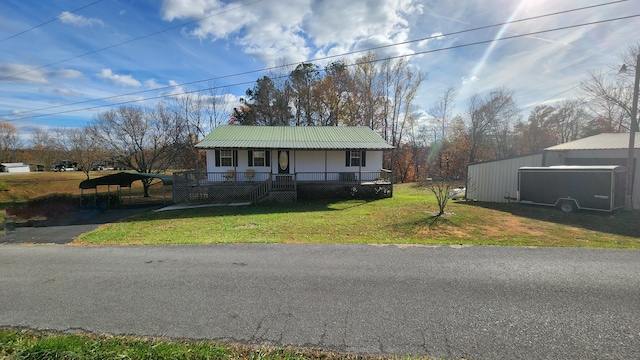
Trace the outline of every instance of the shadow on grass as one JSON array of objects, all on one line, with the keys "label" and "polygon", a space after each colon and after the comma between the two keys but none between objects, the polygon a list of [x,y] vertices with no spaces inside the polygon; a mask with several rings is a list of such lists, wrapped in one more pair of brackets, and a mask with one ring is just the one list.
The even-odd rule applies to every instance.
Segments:
[{"label": "shadow on grass", "polygon": [[401,223],[399,227],[406,227],[408,226],[412,228],[420,227],[424,227],[426,226],[432,229],[438,226],[442,226],[454,224],[451,220],[442,215],[432,215],[427,217],[418,219],[418,220]]},{"label": "shadow on grass", "polygon": [[630,237],[640,238],[640,210],[626,211],[622,210],[611,212],[588,211],[584,210],[571,213],[565,213],[553,207],[549,207],[514,203],[463,202],[457,202],[457,204],[481,208],[510,213],[515,216],[536,220],[543,221],[595,231]]},{"label": "shadow on grass", "polygon": [[365,205],[380,199],[356,200],[329,199],[327,200],[305,200],[292,204],[263,204],[231,206],[225,205],[162,211],[160,212],[146,212],[136,216],[123,219],[124,222],[133,222],[142,220],[155,219],[159,220],[193,218],[201,217],[230,216],[256,215],[311,212],[334,211],[341,211]]},{"label": "shadow on grass", "polygon": [[330,211],[341,211],[365,205],[378,199],[357,200],[330,199],[326,200],[309,200],[299,201],[294,204],[269,204],[247,205],[231,205],[218,204],[214,206],[187,208],[157,212],[153,211],[166,206],[161,202],[153,202],[141,204],[112,206],[100,211],[84,210],[67,219],[63,219],[48,226],[83,225],[101,225],[114,222],[135,222],[139,221],[196,218],[204,218],[220,216],[231,216],[254,215],[309,212]]}]

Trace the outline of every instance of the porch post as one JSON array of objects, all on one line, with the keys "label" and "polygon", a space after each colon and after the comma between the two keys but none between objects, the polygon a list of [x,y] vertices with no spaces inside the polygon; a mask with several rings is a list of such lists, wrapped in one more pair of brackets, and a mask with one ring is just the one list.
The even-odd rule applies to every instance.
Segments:
[{"label": "porch post", "polygon": [[325,156],[324,173],[324,180],[326,183],[327,179],[327,162],[328,152],[325,148],[324,154],[325,152]]},{"label": "porch post", "polygon": [[360,154],[359,169],[359,176],[358,178],[360,183],[362,183],[362,166],[363,150],[360,150]]}]

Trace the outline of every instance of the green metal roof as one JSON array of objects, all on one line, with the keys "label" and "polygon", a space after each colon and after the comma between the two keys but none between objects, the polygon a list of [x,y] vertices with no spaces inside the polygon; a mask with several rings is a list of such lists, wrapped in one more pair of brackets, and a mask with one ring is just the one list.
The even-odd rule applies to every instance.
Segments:
[{"label": "green metal roof", "polygon": [[334,127],[312,126],[258,126],[224,125],[216,128],[209,134],[196,146],[200,148],[253,149],[298,149],[321,150],[329,149],[340,150],[348,149],[379,150],[392,149],[393,147],[385,142],[380,136],[368,127]]},{"label": "green metal roof", "polygon": [[82,181],[79,186],[80,189],[93,189],[98,187],[96,186],[116,185],[122,187],[131,187],[131,185],[134,181],[152,178],[157,178],[161,180],[165,186],[173,184],[173,176],[171,175],[140,173],[121,172],[112,174],[92,179]]}]

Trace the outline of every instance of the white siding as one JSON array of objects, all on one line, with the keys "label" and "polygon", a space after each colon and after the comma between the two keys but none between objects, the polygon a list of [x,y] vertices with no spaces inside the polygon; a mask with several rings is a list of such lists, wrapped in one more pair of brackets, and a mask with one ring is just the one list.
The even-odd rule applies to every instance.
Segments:
[{"label": "white siding", "polygon": [[[361,170],[357,167],[347,167],[345,163],[345,151],[331,151],[319,150],[315,151],[295,150],[289,150],[290,171],[298,173],[303,172],[346,172],[357,172]],[[234,170],[240,172],[244,172],[248,167],[248,157],[247,150],[238,150],[238,163],[236,168],[230,167],[215,167],[215,150],[206,149],[207,172],[224,172],[227,170]],[[379,171],[382,169],[383,157],[383,151],[366,150],[366,165],[361,168],[363,172]],[[271,167],[251,167],[257,172],[270,172],[277,173],[278,150],[271,150]]]},{"label": "white siding", "polygon": [[30,168],[28,164],[20,163],[4,163],[0,165],[0,168],[2,172],[13,173],[26,173],[30,172]]},{"label": "white siding", "polygon": [[470,164],[468,168],[466,197],[471,200],[489,202],[509,202],[508,197],[513,199],[517,198],[517,185],[518,168],[525,166],[542,166],[543,153],[526,156],[489,162]]}]

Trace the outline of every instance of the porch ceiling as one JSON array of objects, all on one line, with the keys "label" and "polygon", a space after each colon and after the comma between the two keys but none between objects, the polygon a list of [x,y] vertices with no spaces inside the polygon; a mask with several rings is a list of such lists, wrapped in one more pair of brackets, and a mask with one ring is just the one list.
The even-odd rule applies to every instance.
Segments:
[{"label": "porch ceiling", "polygon": [[341,150],[350,149],[373,150],[381,150],[394,149],[391,145],[387,144],[378,134],[366,127],[327,127],[315,126],[307,127],[285,126],[219,126],[208,135],[196,146],[202,148],[271,149],[296,149],[319,150]]}]

